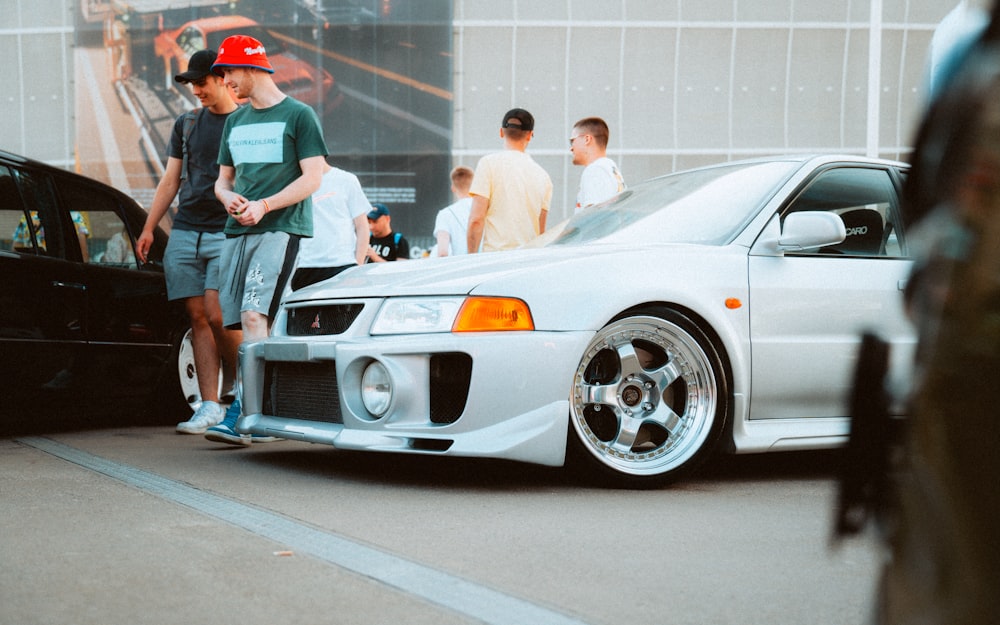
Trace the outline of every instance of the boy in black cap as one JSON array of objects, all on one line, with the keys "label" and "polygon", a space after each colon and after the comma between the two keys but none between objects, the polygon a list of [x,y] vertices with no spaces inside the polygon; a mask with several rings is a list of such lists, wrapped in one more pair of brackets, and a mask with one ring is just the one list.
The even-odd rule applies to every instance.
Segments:
[{"label": "boy in black cap", "polygon": [[496,251],[516,248],[543,233],[553,188],[549,175],[525,151],[533,135],[534,117],[525,109],[515,108],[507,112],[501,123],[500,136],[503,140],[505,149],[481,158],[476,168],[470,193],[474,197],[467,234],[468,253],[476,253],[482,244],[482,251]]},{"label": "boy in black cap", "polygon": [[[188,84],[203,107],[180,115],[175,121],[168,147],[166,168],[157,188],[143,231],[137,241],[137,253],[144,263],[153,240],[153,231],[178,195],[178,205],[164,259],[164,266],[168,298],[172,300],[183,299],[191,322],[193,348],[202,402],[190,420],[177,424],[178,433],[197,434],[222,421],[225,412],[220,403],[230,401],[236,373],[237,351],[241,338],[241,332],[223,329],[219,296],[219,263],[227,215],[213,189],[219,172],[217,160],[223,127],[229,114],[238,107],[222,80],[210,71],[217,55],[213,50],[201,50],[191,56],[187,70],[174,76],[177,83]],[[219,392],[220,359],[223,373],[223,398]]]},{"label": "boy in black cap", "polygon": [[373,209],[368,214],[368,222],[371,233],[367,258],[367,262],[383,262],[410,259],[409,243],[400,233],[392,231],[390,213],[386,204],[372,203]]}]

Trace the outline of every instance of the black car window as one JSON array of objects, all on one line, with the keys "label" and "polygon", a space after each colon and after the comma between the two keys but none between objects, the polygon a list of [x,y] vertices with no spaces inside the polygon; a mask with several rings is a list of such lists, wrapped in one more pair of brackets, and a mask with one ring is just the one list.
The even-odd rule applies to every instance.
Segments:
[{"label": "black car window", "polygon": [[894,185],[888,171],[879,168],[843,167],[823,171],[810,181],[785,212],[784,216],[796,211],[828,211],[838,214],[844,223],[847,236],[842,243],[810,252],[831,255],[895,257],[905,256],[901,238],[898,199]]},{"label": "black car window", "polygon": [[66,177],[59,180],[59,192],[64,205],[73,213],[83,215],[87,224],[86,249],[84,259],[89,263],[131,268],[138,268],[134,248],[134,240],[120,213],[120,204],[117,197],[96,186],[72,178]]},{"label": "black car window", "polygon": [[[34,251],[34,239],[22,225],[27,225],[26,214],[18,191],[16,182],[8,168],[0,166],[0,249],[11,251]],[[26,238],[24,234],[30,235]]]},{"label": "black car window", "polygon": [[40,254],[64,259],[66,250],[63,238],[63,223],[47,175],[0,166],[0,248],[20,253]]}]

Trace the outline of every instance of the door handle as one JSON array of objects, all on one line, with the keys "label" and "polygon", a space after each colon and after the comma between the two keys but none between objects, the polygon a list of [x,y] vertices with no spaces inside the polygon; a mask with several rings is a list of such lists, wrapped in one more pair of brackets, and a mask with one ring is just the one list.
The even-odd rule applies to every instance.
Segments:
[{"label": "door handle", "polygon": [[51,282],[51,285],[58,288],[70,288],[85,291],[87,287],[83,284],[77,283],[72,283],[55,280]]}]

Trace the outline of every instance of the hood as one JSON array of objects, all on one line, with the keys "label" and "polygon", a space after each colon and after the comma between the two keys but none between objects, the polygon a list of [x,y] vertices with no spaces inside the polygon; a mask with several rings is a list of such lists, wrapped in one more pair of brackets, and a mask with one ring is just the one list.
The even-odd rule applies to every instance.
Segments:
[{"label": "hood", "polygon": [[[288,300],[323,298],[344,298],[382,296],[443,295],[464,295],[470,293],[478,286],[502,277],[514,277],[518,274],[526,273],[540,261],[539,255],[543,250],[514,250],[505,252],[446,257],[435,257],[383,263],[368,264],[348,270],[329,280],[296,292]],[[553,262],[552,250],[546,250],[544,255],[545,263]]]},{"label": "hood", "polygon": [[[574,274],[591,266],[617,262],[608,258],[613,256],[643,254],[644,246],[604,245],[591,243],[585,246],[557,246],[539,249],[524,249],[441,258],[435,257],[366,265],[348,270],[331,279],[298,291],[288,297],[288,302],[314,299],[438,295],[465,295],[476,292],[487,294],[508,290],[511,284],[530,284],[543,276]],[[706,246],[680,245],[662,245],[648,246],[662,250],[666,247],[704,250]],[[567,263],[573,263],[573,268],[566,267]]]}]

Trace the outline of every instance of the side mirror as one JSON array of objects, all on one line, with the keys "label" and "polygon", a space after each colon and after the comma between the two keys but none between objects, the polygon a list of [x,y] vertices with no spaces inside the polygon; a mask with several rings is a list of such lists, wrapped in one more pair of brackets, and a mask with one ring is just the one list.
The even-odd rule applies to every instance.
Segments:
[{"label": "side mirror", "polygon": [[823,211],[804,211],[792,213],[786,217],[782,226],[777,246],[780,251],[789,252],[798,252],[838,244],[844,241],[846,237],[846,230],[842,219],[834,213]]}]

